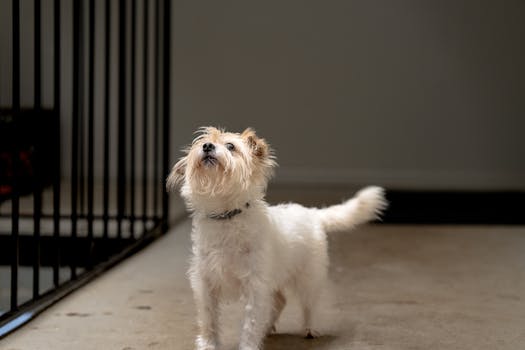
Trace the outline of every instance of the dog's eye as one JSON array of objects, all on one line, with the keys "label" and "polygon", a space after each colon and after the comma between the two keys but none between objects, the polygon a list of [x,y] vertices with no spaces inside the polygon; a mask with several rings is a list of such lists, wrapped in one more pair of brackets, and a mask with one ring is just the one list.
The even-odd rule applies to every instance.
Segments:
[{"label": "dog's eye", "polygon": [[226,148],[230,151],[232,151],[236,148],[235,147],[232,143],[227,143],[225,144]]}]

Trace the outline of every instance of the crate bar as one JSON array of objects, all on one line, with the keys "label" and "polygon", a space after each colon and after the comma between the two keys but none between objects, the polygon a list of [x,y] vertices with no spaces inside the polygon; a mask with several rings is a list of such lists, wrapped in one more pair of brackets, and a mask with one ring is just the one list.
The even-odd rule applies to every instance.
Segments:
[{"label": "crate bar", "polygon": [[155,57],[154,66],[155,70],[154,77],[154,97],[155,101],[154,106],[154,131],[153,142],[154,144],[153,161],[153,215],[155,222],[158,217],[158,172],[159,152],[158,148],[159,142],[159,109],[158,107],[160,103],[159,88],[160,62],[159,60],[160,38],[160,25],[159,21],[160,15],[160,8],[159,4],[160,0],[155,0],[155,21],[154,19],[155,32],[154,49]]},{"label": "crate bar", "polygon": [[[71,183],[71,235],[73,239],[77,239],[78,201],[78,166],[77,162],[78,158],[79,114],[80,114],[79,102],[80,98],[80,72],[81,68],[80,61],[80,50],[82,38],[81,27],[81,20],[80,1],[74,1],[73,4],[73,85],[72,108],[72,136]],[[71,279],[77,279],[76,267],[73,262],[70,266],[71,270]]]},{"label": "crate bar", "polygon": [[86,67],[85,62],[86,49],[85,36],[85,0],[76,0],[73,2],[79,2],[79,53],[79,67],[78,71],[79,77],[79,91],[78,124],[79,128],[78,135],[78,152],[77,161],[79,164],[78,182],[79,200],[79,210],[82,215],[86,214],[85,205],[86,203],[85,188],[86,181],[85,176],[85,161],[86,155],[85,144],[86,140],[85,129],[85,94],[86,82],[85,71]]},{"label": "crate bar", "polygon": [[[164,66],[163,71],[163,94],[164,98],[163,103],[163,150],[162,173],[164,179],[169,174],[170,143],[170,96],[171,92],[170,87],[170,77],[171,71],[170,67],[171,39],[171,24],[170,20],[171,8],[171,0],[164,0],[164,7],[163,11],[164,17],[163,21],[164,29],[164,35],[163,62]],[[169,204],[168,194],[163,185],[162,187],[162,219],[163,231],[168,230]]]},{"label": "crate bar", "polygon": [[54,107],[56,119],[56,130],[58,130],[54,148],[55,156],[53,188],[53,235],[55,242],[55,261],[53,265],[53,283],[56,288],[59,284],[60,253],[59,237],[60,239],[60,208],[61,178],[61,135],[60,131],[61,103],[61,92],[60,71],[61,57],[60,32],[61,24],[60,7],[61,5],[60,0],[54,0]]},{"label": "crate bar", "polygon": [[[18,308],[18,272],[19,250],[19,197],[17,180],[17,176],[12,176],[12,204],[11,217],[12,231],[11,235],[12,241],[11,276],[10,308],[12,312]],[[12,54],[13,62],[13,75],[12,79],[13,89],[13,115],[16,119],[20,110],[20,5],[19,0],[13,0],[12,5],[12,33],[13,37],[12,40],[13,50]],[[12,158],[13,156],[13,173],[16,174],[18,170],[18,160],[19,154],[15,143],[13,146]],[[16,137],[13,139],[16,141]]]},{"label": "crate bar", "polygon": [[122,236],[122,222],[125,209],[126,183],[126,176],[125,172],[126,168],[126,108],[125,102],[126,102],[126,32],[126,0],[119,0],[119,75],[118,98],[118,162],[117,177],[118,181],[117,188],[117,234],[120,239]]},{"label": "crate bar", "polygon": [[109,214],[109,171],[110,143],[109,139],[110,131],[110,110],[109,112],[110,104],[110,61],[111,15],[111,1],[105,1],[105,48],[104,71],[104,90],[105,94],[104,105],[104,147],[103,170],[103,236],[108,240],[109,234],[108,230]]},{"label": "crate bar", "polygon": [[[34,221],[33,219],[34,230],[33,234],[35,242],[33,269],[33,299],[38,298],[40,281],[40,247],[41,225],[42,199],[42,193],[40,175],[40,160],[39,147],[35,147],[33,154],[36,165],[34,168],[33,193],[33,207]],[[41,0],[34,0],[34,109],[37,111],[41,110]]]},{"label": "crate bar", "polygon": [[13,0],[12,3],[12,56],[13,61],[12,64],[13,68],[12,77],[12,101],[13,111],[15,115],[20,111],[20,0]]},{"label": "crate bar", "polygon": [[[32,218],[34,214],[30,213],[19,213],[19,217],[22,218]],[[49,219],[53,220],[54,215],[52,214],[47,214],[43,213],[42,216],[43,219]],[[101,215],[93,214],[94,220],[103,220],[103,215]],[[87,215],[77,214],[77,219],[87,219]],[[111,220],[115,220],[117,219],[117,215],[108,215],[108,219]],[[8,213],[0,215],[0,218],[8,217],[9,218],[11,217],[11,213]],[[61,219],[66,219],[70,218],[70,214],[66,215],[67,214],[61,214]],[[124,216],[123,214],[123,219],[128,220],[130,219],[130,216],[125,214]]]},{"label": "crate bar", "polygon": [[[34,251],[33,272],[33,297],[34,299],[38,298],[39,294],[40,276],[40,256],[41,222],[42,198],[39,181],[35,179],[34,186],[34,231],[33,235],[35,243]],[[33,174],[38,178],[38,171]]]},{"label": "crate bar", "polygon": [[41,0],[34,0],[34,106],[37,111],[41,108]]},{"label": "crate bar", "polygon": [[135,211],[135,158],[136,154],[135,149],[135,134],[136,130],[135,126],[136,78],[136,34],[136,0],[132,0],[131,7],[131,83],[130,81],[131,88],[131,100],[130,113],[131,123],[130,134],[131,132],[130,141],[130,147],[131,153],[130,166],[131,170],[130,175],[130,218],[130,237],[134,237],[135,233],[134,227],[135,217],[134,219]]},{"label": "crate bar", "polygon": [[144,7],[143,11],[144,15],[143,22],[143,66],[143,146],[142,151],[143,155],[142,192],[143,211],[142,215],[143,225],[143,230],[146,231],[148,208],[148,145],[148,121],[149,81],[149,73],[148,75],[149,64],[148,60],[149,56],[149,4],[148,0],[144,0]]},{"label": "crate bar", "polygon": [[[88,150],[87,173],[87,231],[88,239],[92,241],[93,239],[93,230],[94,192],[94,78],[95,74],[94,69],[95,51],[95,0],[89,0],[89,18],[88,22],[89,46],[88,71],[89,76],[88,81]],[[91,268],[91,260],[87,265]]]}]

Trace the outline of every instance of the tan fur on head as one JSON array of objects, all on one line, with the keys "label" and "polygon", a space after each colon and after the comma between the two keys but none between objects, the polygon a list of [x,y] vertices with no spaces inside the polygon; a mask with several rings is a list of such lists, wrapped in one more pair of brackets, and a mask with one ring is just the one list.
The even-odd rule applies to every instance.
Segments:
[{"label": "tan fur on head", "polygon": [[[177,185],[182,184],[182,193],[187,195],[196,194],[212,196],[219,195],[226,195],[233,196],[237,193],[255,188],[264,191],[276,165],[271,148],[264,139],[258,137],[253,129],[249,128],[240,133],[232,133],[213,127],[202,127],[197,132],[197,136],[193,141],[190,147],[185,150],[186,155],[176,163],[167,179],[167,190],[173,190]],[[203,146],[210,142],[214,148],[213,152],[208,154],[203,151]]]}]

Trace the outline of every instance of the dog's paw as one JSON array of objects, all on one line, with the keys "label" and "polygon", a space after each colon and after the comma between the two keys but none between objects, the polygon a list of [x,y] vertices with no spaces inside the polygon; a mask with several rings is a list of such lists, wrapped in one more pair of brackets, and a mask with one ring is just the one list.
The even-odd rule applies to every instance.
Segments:
[{"label": "dog's paw", "polygon": [[195,342],[196,348],[196,350],[215,350],[217,349],[217,345],[212,341],[201,336],[198,336]]},{"label": "dog's paw", "polygon": [[367,216],[368,220],[372,220],[379,219],[384,210],[388,207],[388,203],[385,197],[385,191],[383,188],[375,186],[370,186],[361,190],[357,193],[357,197],[359,202],[360,210],[363,215]]},{"label": "dog's paw", "polygon": [[320,335],[319,333],[310,329],[306,329],[305,339],[314,339],[319,337]]}]

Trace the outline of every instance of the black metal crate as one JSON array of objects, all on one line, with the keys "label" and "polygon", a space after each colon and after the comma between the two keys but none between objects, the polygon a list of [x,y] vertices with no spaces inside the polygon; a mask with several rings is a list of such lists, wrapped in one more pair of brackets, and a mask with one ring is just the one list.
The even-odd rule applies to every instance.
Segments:
[{"label": "black metal crate", "polygon": [[[169,152],[170,78],[170,0],[123,0],[115,1],[81,0],[59,0],[22,2],[13,0],[1,3],[0,10],[10,14],[9,41],[0,41],[0,48],[11,52],[10,77],[0,76],[0,83],[9,85],[11,89],[2,89],[0,112],[0,338],[25,323],[47,307],[167,231],[168,225],[168,200],[163,183],[168,170]],[[31,85],[25,81],[28,60],[31,67]],[[28,45],[27,26],[33,28]]]}]

